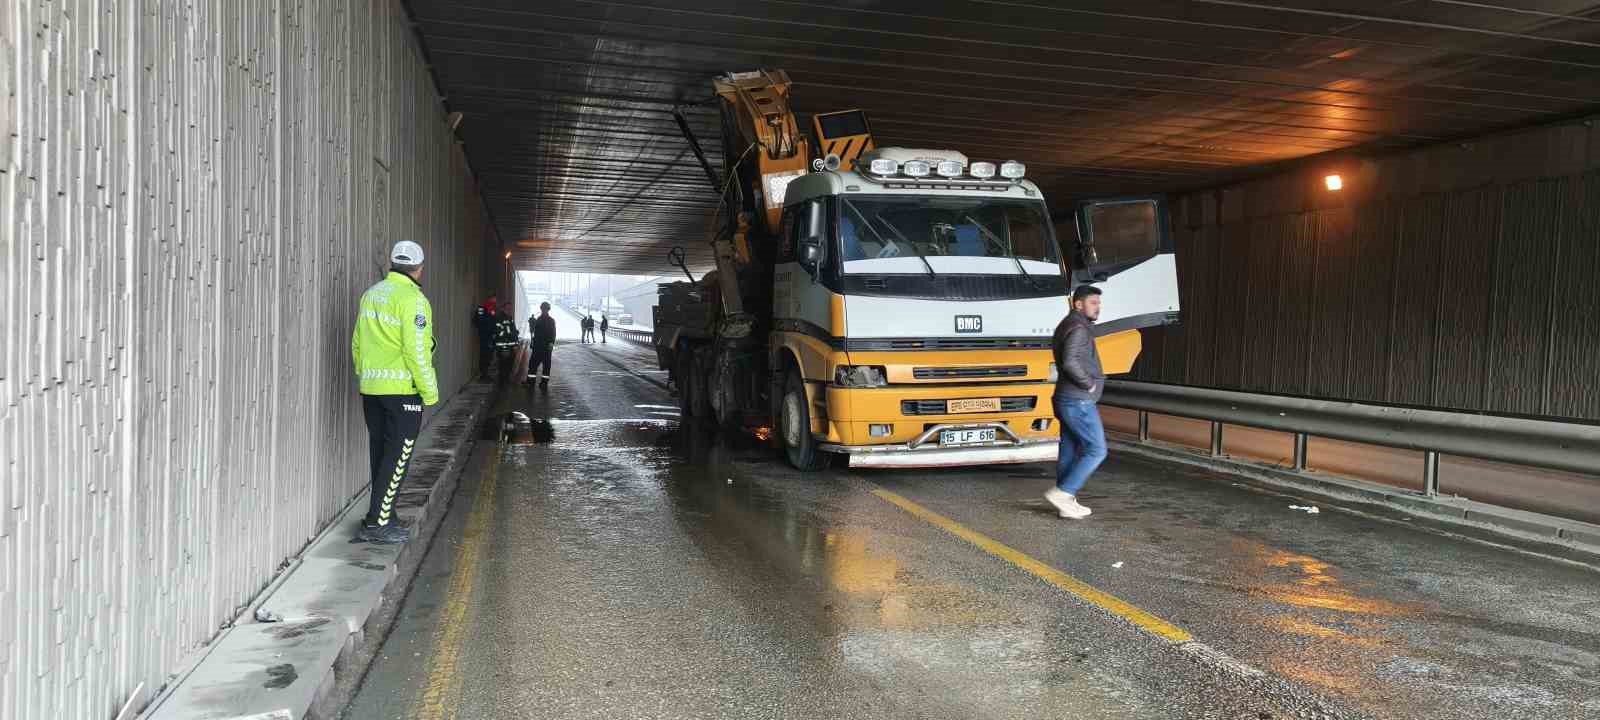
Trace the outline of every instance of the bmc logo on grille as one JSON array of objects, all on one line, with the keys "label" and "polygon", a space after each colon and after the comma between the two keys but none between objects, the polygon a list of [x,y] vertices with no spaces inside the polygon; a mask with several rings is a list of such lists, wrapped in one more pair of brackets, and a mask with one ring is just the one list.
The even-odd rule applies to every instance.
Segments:
[{"label": "bmc logo on grille", "polygon": [[959,315],[955,317],[955,332],[960,333],[981,333],[983,330],[983,321],[982,316],[974,315]]}]

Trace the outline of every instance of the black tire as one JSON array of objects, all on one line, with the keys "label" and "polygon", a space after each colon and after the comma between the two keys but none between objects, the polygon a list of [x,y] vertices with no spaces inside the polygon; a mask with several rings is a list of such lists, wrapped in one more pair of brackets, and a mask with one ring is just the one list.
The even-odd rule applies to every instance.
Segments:
[{"label": "black tire", "polygon": [[684,419],[698,425],[713,425],[716,421],[714,411],[709,401],[707,390],[708,379],[694,352],[686,348],[679,352],[678,377],[679,375],[680,414]]},{"label": "black tire", "polygon": [[692,394],[694,390],[691,380],[693,372],[693,365],[691,355],[686,348],[680,347],[675,354],[672,374],[678,397],[681,418],[686,422],[692,417],[693,409]]},{"label": "black tire", "polygon": [[826,468],[831,456],[818,448],[818,444],[810,429],[810,407],[806,397],[805,389],[798,370],[792,368],[786,375],[783,396],[779,404],[780,412],[778,420],[780,440],[786,458],[791,465],[802,472],[813,472]]}]

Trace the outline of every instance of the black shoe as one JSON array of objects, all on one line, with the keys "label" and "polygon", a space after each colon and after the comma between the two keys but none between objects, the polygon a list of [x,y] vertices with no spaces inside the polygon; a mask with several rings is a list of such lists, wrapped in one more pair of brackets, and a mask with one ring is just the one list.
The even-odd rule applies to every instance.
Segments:
[{"label": "black shoe", "polygon": [[364,523],[351,542],[353,543],[364,542],[376,544],[399,544],[408,541],[411,536],[410,530],[396,523],[378,526],[370,526]]}]

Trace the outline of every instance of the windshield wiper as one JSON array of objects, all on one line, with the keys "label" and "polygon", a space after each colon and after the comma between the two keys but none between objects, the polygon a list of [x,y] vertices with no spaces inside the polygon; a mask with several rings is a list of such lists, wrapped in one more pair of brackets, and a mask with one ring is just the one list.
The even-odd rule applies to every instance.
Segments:
[{"label": "windshield wiper", "polygon": [[911,246],[913,250],[926,267],[930,278],[936,277],[936,273],[928,260],[921,250],[918,248],[916,243],[908,238],[902,233],[891,223],[883,219],[879,213],[873,217],[885,225],[888,229]]},{"label": "windshield wiper", "polygon": [[843,203],[856,217],[860,222],[862,226],[871,231],[881,245],[887,248],[893,247],[897,256],[899,253],[899,247],[894,241],[886,237],[848,200],[844,200]]},{"label": "windshield wiper", "polygon": [[[849,201],[845,199],[844,203],[863,225],[873,233],[884,248],[894,248],[898,257],[900,250],[900,244],[882,234],[877,228],[872,221],[867,218]],[[937,275],[930,264],[917,248],[915,243],[910,241],[894,227],[892,223],[882,219],[880,215],[875,215],[873,218],[884,224],[887,228],[901,239],[906,241],[922,260],[928,272],[930,278]]]},{"label": "windshield wiper", "polygon": [[963,220],[971,223],[1000,250],[1008,255],[1014,262],[1018,270],[1036,291],[1040,288],[1038,282],[1025,268],[1016,254],[1009,249],[999,237],[983,224],[968,214]]}]

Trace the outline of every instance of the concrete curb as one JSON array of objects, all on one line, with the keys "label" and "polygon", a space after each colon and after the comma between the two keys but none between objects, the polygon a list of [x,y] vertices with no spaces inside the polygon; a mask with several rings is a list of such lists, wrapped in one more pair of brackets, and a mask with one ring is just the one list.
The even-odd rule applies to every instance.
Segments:
[{"label": "concrete curb", "polygon": [[350,542],[365,513],[367,492],[360,493],[250,607],[282,617],[278,622],[258,622],[251,611],[215,640],[197,665],[139,716],[150,720],[322,720],[339,716],[344,704],[336,689],[364,673],[372,653],[363,651],[368,637],[381,640],[391,618],[381,611],[387,602],[403,597],[430,546],[473,450],[478,430],[494,396],[492,385],[474,382],[452,397],[424,429],[406,484],[397,498],[397,516],[413,529],[413,540],[399,547]]},{"label": "concrete curb", "polygon": [[1271,464],[1228,457],[1213,458],[1207,452],[1162,443],[1108,438],[1108,445],[1117,452],[1167,462],[1175,462],[1222,473],[1256,487],[1284,494],[1310,496],[1332,502],[1355,503],[1379,516],[1422,520],[1433,528],[1473,539],[1592,567],[1600,565],[1600,526],[1573,520],[1497,506],[1452,496],[1428,497],[1396,488],[1313,472],[1301,472]]}]

